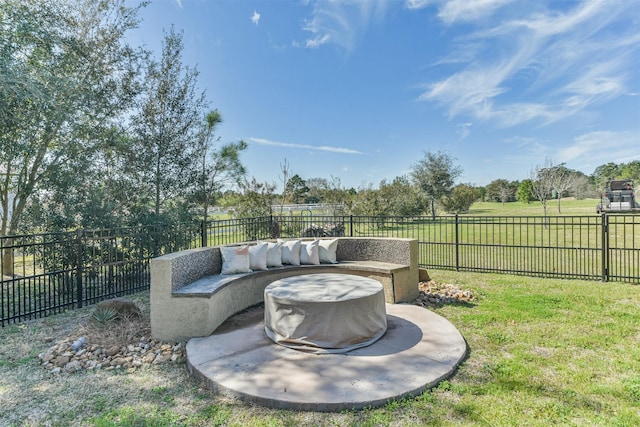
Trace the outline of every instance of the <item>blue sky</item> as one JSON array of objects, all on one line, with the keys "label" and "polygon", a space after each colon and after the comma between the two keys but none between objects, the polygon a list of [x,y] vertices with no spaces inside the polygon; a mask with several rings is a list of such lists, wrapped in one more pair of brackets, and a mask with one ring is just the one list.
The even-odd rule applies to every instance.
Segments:
[{"label": "blue sky", "polygon": [[284,1],[156,0],[142,10],[140,28],[129,35],[132,44],[145,44],[159,55],[163,31],[173,25],[182,32],[185,46],[183,62],[200,70],[199,83],[213,107],[221,111],[224,121],[216,132],[224,143],[244,139],[250,144],[242,158],[250,176],[261,182],[279,183],[280,167],[286,157],[292,173],[305,179],[338,177],[344,186],[357,188],[408,173],[426,151],[443,151],[452,156],[464,172],[458,181],[483,186],[495,179],[521,180],[528,178],[533,167],[544,164],[547,158],[590,175],[601,163],[640,160],[640,0],[535,1],[531,0]]}]

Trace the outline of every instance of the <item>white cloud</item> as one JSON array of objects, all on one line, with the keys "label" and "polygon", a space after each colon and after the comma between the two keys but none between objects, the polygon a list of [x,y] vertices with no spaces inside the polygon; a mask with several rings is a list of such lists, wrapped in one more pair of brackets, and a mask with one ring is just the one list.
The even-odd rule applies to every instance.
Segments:
[{"label": "white cloud", "polygon": [[513,0],[452,0],[444,2],[439,11],[438,16],[443,21],[448,24],[456,22],[463,22],[472,21],[492,15],[498,9]]},{"label": "white cloud", "polygon": [[[450,56],[437,62],[435,66],[456,66],[458,70],[440,80],[426,84],[419,100],[439,103],[447,109],[450,117],[465,115],[485,120],[491,120],[504,127],[513,126],[533,120],[549,123],[569,117],[595,104],[605,102],[631,91],[627,86],[637,67],[637,51],[640,44],[640,37],[628,22],[630,14],[639,15],[627,2],[612,3],[601,0],[587,0],[568,10],[539,13],[537,9],[523,12],[519,10],[517,19],[509,19],[509,15],[498,16],[494,21],[501,23],[494,27],[480,27],[475,32],[466,30],[466,36],[455,41],[461,46],[452,46]],[[506,0],[451,0],[441,4],[439,16],[449,24],[464,19],[460,15],[471,17],[493,12],[506,4]],[[413,7],[430,3],[414,1]]]},{"label": "white cloud", "polygon": [[319,35],[312,39],[307,39],[305,45],[305,47],[310,48],[316,48],[325,44],[329,42],[330,38],[329,34],[325,34],[321,36]]},{"label": "white cloud", "polygon": [[565,91],[573,95],[568,98],[568,102],[579,107],[589,104],[599,99],[609,99],[624,92],[624,84],[617,72],[621,67],[615,60],[609,62],[597,64],[587,69],[579,75],[565,87]]},{"label": "white cloud", "polygon": [[611,3],[605,0],[588,0],[583,2],[579,6],[567,13],[562,14],[558,13],[538,14],[531,16],[530,19],[515,20],[507,24],[527,28],[542,37],[546,37],[566,33],[578,29],[583,25],[588,25],[588,30],[604,25],[613,16],[617,15],[617,8],[613,7]]},{"label": "white cloud", "polygon": [[250,21],[256,25],[258,25],[261,17],[261,15],[254,10],[254,11],[250,19],[252,20]]},{"label": "white cloud", "polygon": [[559,162],[569,162],[580,167],[590,166],[594,167],[601,164],[603,158],[610,159],[616,163],[627,163],[633,160],[640,160],[640,151],[637,146],[638,135],[633,135],[629,132],[596,131],[584,134],[579,136],[574,139],[572,144],[558,151],[557,156]]},{"label": "white cloud", "polygon": [[177,5],[180,9],[184,9],[183,8],[182,0],[174,0]]},{"label": "white cloud", "polygon": [[467,123],[463,123],[459,125],[458,124],[458,128],[457,132],[459,135],[459,140],[463,140],[467,138],[470,135],[472,123],[468,122]]},{"label": "white cloud", "polygon": [[635,160],[640,160],[640,152],[637,148],[638,134],[633,132],[617,131],[594,131],[577,136],[566,145],[558,141],[543,141],[528,137],[513,137],[503,142],[514,147],[506,149],[502,161],[511,165],[520,165],[524,168],[530,167],[546,158],[553,159],[555,164],[565,163],[569,168],[589,173],[599,166],[606,162],[625,163]]},{"label": "white cloud", "polygon": [[308,48],[316,48],[329,43],[334,43],[349,51],[354,48],[357,38],[366,31],[371,21],[382,18],[385,13],[387,3],[383,0],[336,0],[332,1],[312,1],[313,11],[310,18],[306,20],[303,29],[312,34],[303,44]]},{"label": "white cloud", "polygon": [[433,100],[448,105],[450,117],[463,113],[470,113],[480,118],[489,119],[493,113],[493,99],[507,91],[502,85],[521,65],[523,53],[508,57],[494,64],[473,65],[438,82],[431,85],[428,90],[419,97],[420,100]]},{"label": "white cloud", "polygon": [[405,8],[413,10],[423,9],[431,5],[439,5],[438,17],[445,23],[450,24],[457,22],[468,22],[487,17],[503,6],[514,0],[405,0]]},{"label": "white cloud", "polygon": [[304,144],[297,144],[272,141],[262,138],[249,137],[249,140],[253,142],[261,145],[281,147],[289,148],[306,149],[317,151],[321,151],[345,154],[363,154],[362,152],[348,148],[325,146],[316,146]]},{"label": "white cloud", "polygon": [[433,0],[406,0],[405,3],[405,7],[409,9],[413,9],[415,10],[424,8],[431,4],[435,3],[435,1]]},{"label": "white cloud", "polygon": [[561,112],[546,105],[541,103],[511,103],[509,104],[501,105],[493,109],[486,116],[496,121],[500,127],[512,127],[532,120],[539,119],[544,120],[546,124],[566,117],[566,114],[561,114]]}]

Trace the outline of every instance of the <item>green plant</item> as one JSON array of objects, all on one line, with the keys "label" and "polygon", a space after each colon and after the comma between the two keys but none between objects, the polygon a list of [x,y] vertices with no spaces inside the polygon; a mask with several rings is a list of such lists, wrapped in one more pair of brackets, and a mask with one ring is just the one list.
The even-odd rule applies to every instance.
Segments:
[{"label": "green plant", "polygon": [[93,313],[91,317],[92,321],[102,326],[106,325],[113,322],[118,317],[118,313],[115,309],[111,308],[103,307],[98,307]]}]

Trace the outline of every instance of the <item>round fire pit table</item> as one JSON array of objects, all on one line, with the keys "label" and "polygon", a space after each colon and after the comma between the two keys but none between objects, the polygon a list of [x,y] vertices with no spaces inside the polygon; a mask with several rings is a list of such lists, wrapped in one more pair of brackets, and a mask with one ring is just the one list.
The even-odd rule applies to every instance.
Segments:
[{"label": "round fire pit table", "polygon": [[265,308],[264,313],[266,335],[275,343],[298,350],[316,353],[342,353],[372,344],[383,336],[387,328],[387,321],[383,286],[375,280],[355,275],[327,273],[295,276],[275,281],[266,287],[264,293]]}]

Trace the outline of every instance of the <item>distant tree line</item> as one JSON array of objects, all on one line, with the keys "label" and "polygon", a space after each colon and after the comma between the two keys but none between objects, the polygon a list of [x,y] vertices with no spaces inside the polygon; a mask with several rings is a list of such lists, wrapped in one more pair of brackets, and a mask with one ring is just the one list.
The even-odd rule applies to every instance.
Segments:
[{"label": "distant tree line", "polygon": [[351,214],[383,217],[407,216],[466,213],[473,204],[480,201],[507,203],[518,201],[524,203],[540,202],[546,215],[549,201],[554,201],[558,212],[561,213],[561,199],[568,197],[579,199],[599,197],[608,180],[616,178],[640,180],[640,160],[618,165],[611,163],[598,167],[592,176],[568,168],[563,164],[554,164],[551,158],[546,158],[544,164],[535,166],[529,173],[529,177],[519,181],[497,179],[485,186],[478,186],[468,183],[455,183],[456,178],[462,173],[462,169],[449,154],[442,152],[425,152],[424,157],[412,166],[409,174],[397,177],[390,181],[382,179],[376,187],[372,184],[355,189],[342,187],[339,178],[333,177],[329,180],[322,178],[304,179],[296,174],[286,180],[283,193],[275,194],[276,185],[260,184],[255,181],[245,186],[241,192],[230,191],[221,198],[221,202],[238,215],[271,215],[270,207],[277,199],[284,203],[340,203],[345,205]]}]

